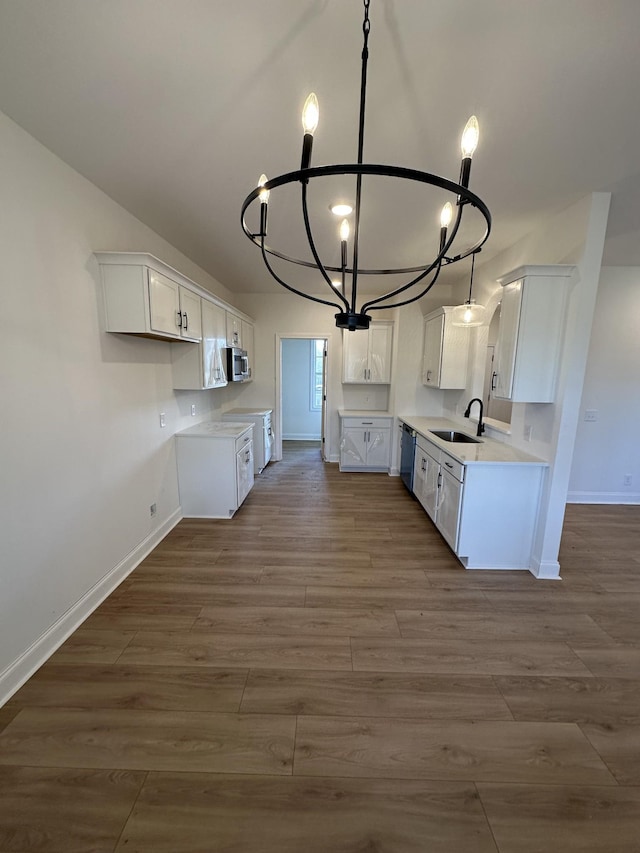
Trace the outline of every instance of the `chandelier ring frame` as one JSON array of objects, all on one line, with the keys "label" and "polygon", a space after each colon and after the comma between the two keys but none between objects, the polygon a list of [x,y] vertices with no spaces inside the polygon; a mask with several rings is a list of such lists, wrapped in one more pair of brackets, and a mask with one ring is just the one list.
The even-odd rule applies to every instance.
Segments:
[{"label": "chandelier ring frame", "polygon": [[[441,260],[445,264],[457,262],[479,251],[489,237],[491,229],[491,215],[487,206],[482,199],[467,187],[437,175],[405,167],[374,164],[354,163],[312,167],[296,170],[273,178],[250,192],[243,202],[241,210],[241,223],[245,235],[256,245],[272,256],[299,266],[318,269],[317,263],[288,255],[264,243],[264,235],[259,232],[255,233],[248,227],[245,215],[250,206],[260,197],[260,193],[265,190],[269,191],[294,183],[308,183],[310,179],[340,175],[349,175],[360,177],[365,175],[397,178],[430,185],[451,193],[456,196],[458,206],[469,204],[478,210],[485,222],[485,231],[481,238],[473,245],[453,257],[442,256]],[[408,274],[422,271],[437,264],[438,259],[429,263],[410,267],[378,269],[358,268],[358,275],[379,275]],[[327,265],[323,268],[330,272],[342,272],[341,267]]]}]

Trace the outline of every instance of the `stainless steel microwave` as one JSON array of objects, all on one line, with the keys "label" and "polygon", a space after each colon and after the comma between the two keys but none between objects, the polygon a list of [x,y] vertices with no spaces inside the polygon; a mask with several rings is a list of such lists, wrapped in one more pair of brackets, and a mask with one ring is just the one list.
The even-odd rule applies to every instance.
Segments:
[{"label": "stainless steel microwave", "polygon": [[234,347],[230,347],[226,349],[227,357],[227,375],[228,381],[243,381],[249,378],[250,374],[247,351]]}]

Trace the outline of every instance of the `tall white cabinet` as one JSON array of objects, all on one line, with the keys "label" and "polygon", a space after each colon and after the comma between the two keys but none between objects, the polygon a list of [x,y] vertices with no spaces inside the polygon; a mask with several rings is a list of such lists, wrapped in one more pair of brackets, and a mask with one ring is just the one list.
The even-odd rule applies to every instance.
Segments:
[{"label": "tall white cabinet", "polygon": [[554,401],[564,328],[568,285],[575,268],[570,265],[547,265],[543,266],[523,266],[497,280],[502,287],[500,324],[496,349],[495,368],[492,378],[492,388],[494,397],[515,402],[549,403]]},{"label": "tall white cabinet", "polygon": [[393,321],[373,321],[368,330],[348,331],[343,331],[343,383],[360,384],[391,384],[391,361],[393,330]]}]

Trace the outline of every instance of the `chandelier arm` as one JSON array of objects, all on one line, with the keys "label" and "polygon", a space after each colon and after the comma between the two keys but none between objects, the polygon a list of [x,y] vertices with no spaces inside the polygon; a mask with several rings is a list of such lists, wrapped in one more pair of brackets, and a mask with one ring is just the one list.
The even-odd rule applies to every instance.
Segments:
[{"label": "chandelier arm", "polygon": [[457,214],[456,220],[447,241],[444,244],[435,260],[429,265],[421,270],[419,275],[407,283],[390,292],[383,295],[364,304],[361,309],[364,314],[368,308],[386,300],[394,297],[408,290],[425,278],[431,272],[437,267],[438,271],[438,275],[443,262],[446,262],[446,254],[449,249],[456,238],[459,227],[461,223],[462,213],[462,207],[460,207]]},{"label": "chandelier arm", "polygon": [[[441,264],[435,272],[433,279],[429,283],[420,293],[406,300],[388,305],[374,305],[369,302],[369,310],[381,310],[400,307],[414,302],[426,295],[436,282],[439,276],[441,269]],[[386,297],[382,297],[383,300]],[[364,312],[364,306],[363,308],[363,314]]]},{"label": "chandelier arm", "polygon": [[280,278],[270,265],[266,252],[266,248],[262,245],[262,254],[263,260],[268,271],[277,282],[288,290],[306,299],[341,310],[341,306],[337,303],[307,294],[293,287]]},{"label": "chandelier arm", "polygon": [[316,248],[311,229],[308,212],[307,197],[307,188],[308,184],[303,182],[301,185],[301,196],[303,216],[308,243],[316,263],[316,267],[320,272],[333,293],[341,299],[347,311],[349,311],[349,304],[346,298],[334,288],[323,264],[322,263]]}]

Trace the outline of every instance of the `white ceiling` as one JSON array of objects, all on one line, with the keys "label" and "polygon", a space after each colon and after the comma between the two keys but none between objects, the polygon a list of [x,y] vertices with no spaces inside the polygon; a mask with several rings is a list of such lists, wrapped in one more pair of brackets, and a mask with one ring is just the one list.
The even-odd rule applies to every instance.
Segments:
[{"label": "white ceiling", "polygon": [[[363,9],[361,0],[16,0],[0,0],[0,109],[86,177],[235,292],[277,290],[240,227],[240,205],[263,171],[270,177],[299,168],[301,145],[300,109],[309,90],[318,93],[321,115],[314,143],[313,165],[355,161]],[[640,1],[634,0],[372,0],[365,160],[411,167],[459,179],[459,135],[470,113],[478,115],[482,138],[472,166],[471,188],[489,204],[495,224],[483,258],[503,250],[547,213],[559,211],[590,191],[613,191],[605,263],[640,266],[640,178],[639,161]],[[362,262],[369,266],[417,262],[425,252],[424,226],[434,223],[426,247],[436,240],[441,199],[403,186],[396,196],[389,181],[364,189],[363,214],[367,223]],[[274,192],[270,204],[270,240],[278,228],[300,219],[297,192],[279,200]],[[326,204],[339,188],[309,188],[326,228],[331,225],[328,263],[338,262],[338,242]],[[299,232],[293,223],[282,246],[293,249]]]}]

